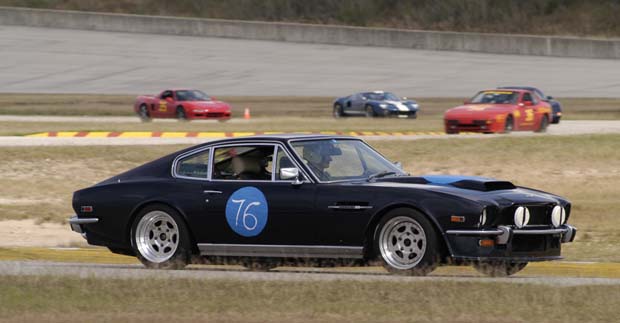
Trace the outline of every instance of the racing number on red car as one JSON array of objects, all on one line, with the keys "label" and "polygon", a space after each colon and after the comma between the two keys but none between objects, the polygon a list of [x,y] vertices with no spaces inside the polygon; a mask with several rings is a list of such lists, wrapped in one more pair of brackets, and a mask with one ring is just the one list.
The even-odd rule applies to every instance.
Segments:
[{"label": "racing number on red car", "polygon": [[166,112],[167,110],[167,101],[163,100],[160,100],[159,105],[159,111],[162,112]]},{"label": "racing number on red car", "polygon": [[525,122],[533,122],[534,120],[534,113],[533,109],[526,109],[525,112]]}]

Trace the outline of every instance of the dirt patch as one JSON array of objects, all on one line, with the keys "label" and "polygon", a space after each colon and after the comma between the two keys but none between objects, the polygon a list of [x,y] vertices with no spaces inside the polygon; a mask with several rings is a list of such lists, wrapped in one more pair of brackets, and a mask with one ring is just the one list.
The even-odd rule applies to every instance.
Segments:
[{"label": "dirt patch", "polygon": [[56,223],[45,223],[39,224],[34,220],[28,219],[26,220],[12,220],[0,221],[0,247],[52,247],[87,246],[86,241],[78,234],[71,231],[68,225],[63,225]]}]

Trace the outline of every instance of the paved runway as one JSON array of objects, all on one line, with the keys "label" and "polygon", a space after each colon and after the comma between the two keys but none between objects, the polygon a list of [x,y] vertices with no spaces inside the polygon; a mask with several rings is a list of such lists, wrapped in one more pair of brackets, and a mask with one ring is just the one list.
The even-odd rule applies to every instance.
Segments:
[{"label": "paved runway", "polygon": [[620,285],[620,279],[614,278],[551,277],[518,276],[505,278],[496,278],[473,276],[434,275],[425,277],[405,277],[370,271],[364,271],[345,273],[341,271],[322,270],[318,271],[301,267],[294,270],[289,269],[266,272],[253,272],[244,270],[224,269],[210,269],[202,267],[195,267],[182,270],[152,270],[146,269],[140,265],[115,265],[30,261],[0,261],[0,275],[41,276],[64,276],[90,278],[110,278],[133,279],[155,278],[166,279],[176,278],[189,279],[224,279],[258,281],[387,281],[415,282],[436,281],[470,282],[489,283],[493,282],[523,284],[535,284],[568,287],[590,285]]},{"label": "paved runway", "polygon": [[602,60],[446,52],[370,47],[359,47],[175,36],[0,26],[0,92],[83,93],[116,93],[131,94],[154,93],[168,87],[196,87],[215,95],[279,95],[338,96],[365,89],[387,89],[402,95],[432,97],[468,97],[479,89],[505,85],[532,84],[545,89],[549,94],[560,97],[620,97],[620,60]]}]

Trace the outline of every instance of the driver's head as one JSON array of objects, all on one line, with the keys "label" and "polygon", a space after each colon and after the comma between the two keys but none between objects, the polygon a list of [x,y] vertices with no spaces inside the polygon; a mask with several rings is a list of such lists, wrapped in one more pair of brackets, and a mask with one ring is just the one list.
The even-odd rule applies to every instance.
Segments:
[{"label": "driver's head", "polygon": [[305,145],[303,151],[303,158],[310,164],[322,170],[328,168],[332,160],[331,155],[332,155],[331,151],[337,149],[331,143],[327,142],[317,142]]}]

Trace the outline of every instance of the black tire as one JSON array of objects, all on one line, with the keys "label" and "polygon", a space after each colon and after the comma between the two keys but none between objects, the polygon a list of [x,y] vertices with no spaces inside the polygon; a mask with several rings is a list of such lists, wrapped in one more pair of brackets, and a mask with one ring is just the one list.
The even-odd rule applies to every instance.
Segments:
[{"label": "black tire", "polygon": [[150,122],[151,120],[150,114],[149,114],[147,105],[146,104],[142,104],[139,108],[138,115],[140,118],[142,122]]},{"label": "black tire", "polygon": [[541,133],[547,132],[546,131],[549,124],[549,119],[547,115],[543,115],[542,119],[541,120],[539,128],[535,131]]},{"label": "black tire", "polygon": [[[138,213],[133,222],[130,232],[130,237],[132,249],[136,256],[145,267],[152,269],[182,269],[187,266],[190,262],[192,254],[191,240],[189,231],[183,219],[177,211],[165,205],[159,204],[154,204],[145,207]],[[158,212],[162,212],[158,214],[165,214],[174,220],[179,235],[176,237],[177,245],[176,249],[169,258],[159,262],[155,262],[143,253],[145,247],[139,247],[143,239],[140,239],[138,231],[141,231],[139,225],[142,219],[153,214]],[[174,241],[173,235],[171,234],[168,241]],[[159,233],[152,232],[152,236],[157,236]],[[152,249],[152,242],[146,242],[147,245],[150,244]],[[164,240],[167,238],[164,236]],[[146,244],[142,243],[143,246]]]},{"label": "black tire", "polygon": [[514,120],[512,116],[513,115],[508,115],[506,118],[504,129],[503,133],[508,134],[514,130]]},{"label": "black tire", "polygon": [[488,276],[493,277],[505,277],[513,275],[522,270],[527,266],[528,262],[476,262],[472,265],[477,271]]},{"label": "black tire", "polygon": [[376,115],[372,106],[368,105],[365,106],[366,117],[371,118],[377,117],[376,116]]},{"label": "black tire", "polygon": [[[423,214],[408,208],[398,208],[387,213],[377,224],[374,234],[374,252],[387,271],[394,274],[412,276],[423,276],[432,272],[438,265],[440,258],[440,250],[437,232],[431,223]],[[397,249],[393,252],[389,252],[388,249]],[[412,247],[409,251],[404,249]],[[411,250],[414,248],[419,250]]]},{"label": "black tire", "polygon": [[343,117],[344,115],[343,113],[343,109],[341,105],[337,103],[336,103],[333,108],[333,117],[337,119]]},{"label": "black tire", "polygon": [[186,113],[183,107],[181,106],[180,106],[176,108],[176,117],[181,121],[188,121]]}]

